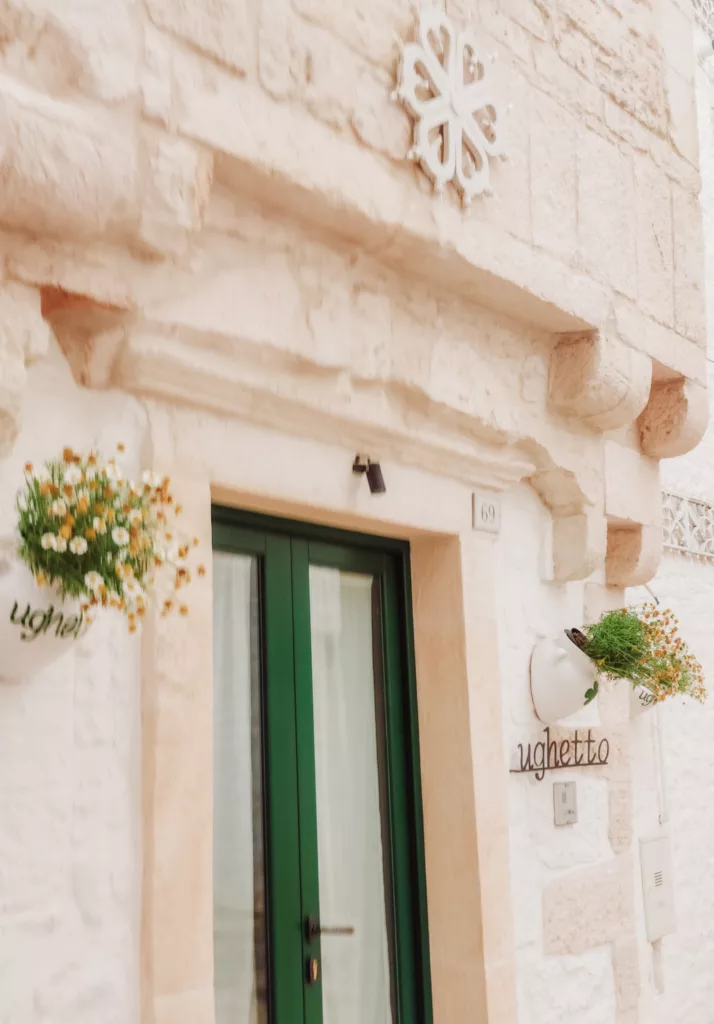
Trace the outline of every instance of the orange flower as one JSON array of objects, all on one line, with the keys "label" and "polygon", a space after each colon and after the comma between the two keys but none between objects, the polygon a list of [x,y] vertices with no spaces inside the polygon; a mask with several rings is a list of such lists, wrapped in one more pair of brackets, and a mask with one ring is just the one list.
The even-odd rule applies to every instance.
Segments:
[{"label": "orange flower", "polygon": [[111,508],[106,508],[106,520],[109,522],[113,522],[115,518],[115,511]]},{"label": "orange flower", "polygon": [[60,536],[69,541],[72,535],[72,531],[71,527],[65,524],[58,531]]},{"label": "orange flower", "polygon": [[68,463],[74,462],[75,458],[75,455],[71,447],[65,447],[63,450],[63,462]]},{"label": "orange flower", "polygon": [[185,605],[181,605],[179,610],[181,615],[183,616],[187,616],[189,612],[188,607]]},{"label": "orange flower", "polygon": [[74,494],[73,489],[71,485],[65,485],[63,488],[63,492],[67,498],[72,498]]},{"label": "orange flower", "polygon": [[97,535],[95,528],[90,528],[85,531],[85,538],[90,541],[96,539]]},{"label": "orange flower", "polygon": [[121,442],[117,444],[117,449],[120,453],[125,451],[125,445]]},{"label": "orange flower", "polygon": [[31,474],[33,471],[33,466],[31,462],[27,462],[24,467],[24,469],[27,474]]},{"label": "orange flower", "polygon": [[86,514],[89,507],[89,503],[88,499],[86,495],[82,495],[79,499],[77,505],[77,509],[80,514]]},{"label": "orange flower", "polygon": [[200,577],[204,577],[206,574],[206,570],[204,566],[203,565],[199,565],[197,570],[199,578]]},{"label": "orange flower", "polygon": [[47,497],[51,495],[52,491],[52,486],[48,483],[43,483],[40,488],[40,493],[43,497]]}]

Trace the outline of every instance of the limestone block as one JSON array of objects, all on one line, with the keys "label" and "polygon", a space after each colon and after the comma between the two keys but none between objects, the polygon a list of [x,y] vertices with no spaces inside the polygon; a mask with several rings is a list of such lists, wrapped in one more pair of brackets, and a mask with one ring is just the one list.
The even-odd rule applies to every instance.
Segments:
[{"label": "limestone block", "polygon": [[637,293],[637,263],[635,193],[632,159],[611,142],[590,131],[586,131],[579,139],[578,154],[578,217],[582,255],[595,275],[609,283],[620,291],[634,298]]},{"label": "limestone block", "polygon": [[669,138],[678,152],[693,166],[697,166],[699,162],[699,140],[696,101],[693,82],[684,77],[671,67],[665,66],[665,77],[669,127]]},{"label": "limestone block", "polygon": [[[622,853],[630,847],[632,839],[633,827],[632,788],[630,781],[624,782],[611,782],[609,790],[609,826],[608,833],[611,845],[615,853]],[[624,685],[620,689],[625,690]]]},{"label": "limestone block", "polygon": [[576,160],[578,123],[563,107],[542,94],[531,90],[529,102],[531,129],[531,161],[533,241],[569,260],[577,249],[577,197]]},{"label": "limestone block", "polygon": [[94,236],[128,227],[137,212],[137,149],[134,130],[127,121],[112,118],[104,111],[98,112],[48,98],[32,91],[5,76],[0,76],[0,119],[2,146],[0,153],[0,222],[39,234],[60,235],[70,238]]},{"label": "limestone block", "polygon": [[615,335],[598,332],[591,334],[565,335],[553,350],[551,360],[549,401],[553,408],[566,415],[579,417],[590,427],[600,430],[610,430],[632,423],[645,406],[650,391],[652,368],[648,357],[625,345]]},{"label": "limestone block", "polygon": [[673,184],[674,260],[675,307],[675,325],[678,332],[705,348],[707,341],[704,290],[704,252],[702,212],[698,196]]},{"label": "limestone block", "polygon": [[140,241],[163,254],[180,254],[187,246],[189,233],[200,228],[204,209],[209,199],[213,178],[213,157],[210,152],[184,140],[162,136],[157,136],[148,140],[148,161],[149,173],[145,188],[140,228]]},{"label": "limestone block", "polygon": [[230,67],[244,73],[250,68],[254,59],[253,31],[250,0],[146,0],[146,5],[150,16],[156,26],[176,34]]},{"label": "limestone block", "polygon": [[554,580],[562,582],[580,579],[585,579],[603,565],[606,551],[606,522],[602,513],[592,511],[575,515],[554,517],[553,522],[553,542]]},{"label": "limestone block", "polygon": [[610,523],[639,524],[658,527],[661,520],[660,476],[658,463],[644,457],[638,452],[612,441],[607,441],[604,450],[605,496],[605,513]]},{"label": "limestone block", "polygon": [[673,327],[674,316],[673,235],[671,189],[669,180],[665,174],[654,165],[649,156],[636,160],[635,166],[637,233],[637,258],[639,302],[643,311],[663,323]]},{"label": "limestone block", "polygon": [[154,119],[166,126],[170,124],[172,96],[172,53],[169,39],[150,24],[146,24],[144,30],[144,57],[140,80],[143,112],[147,118]]},{"label": "limestone block", "polygon": [[104,101],[116,102],[130,98],[137,90],[138,40],[135,0],[112,0],[110,17],[104,5],[93,0],[4,0],[0,7],[0,35],[3,39],[4,69],[51,95],[79,90]]},{"label": "limestone block", "polygon": [[701,383],[707,383],[707,365],[705,351],[696,343],[645,316],[635,303],[620,297],[615,297],[615,319],[617,330],[622,340],[634,348],[647,353],[669,371],[668,377],[681,375]]},{"label": "limestone block", "polygon": [[563,103],[577,119],[586,119],[593,116],[599,120],[602,114],[603,96],[597,86],[585,80],[578,71],[562,60],[552,44],[534,40],[532,45],[536,70],[540,84],[559,102]]},{"label": "limestone block", "polygon": [[[188,1014],[188,1004],[196,1010],[212,993],[213,963],[212,849],[212,623],[210,491],[206,480],[185,477],[174,480],[174,491],[184,507],[182,529],[197,536],[205,556],[206,578],[193,580],[188,602],[190,619],[162,617],[153,610],[147,619],[142,638],[143,668],[143,752],[144,892],[142,933],[147,1019],[208,1021],[208,1016]],[[162,1001],[172,998],[187,1008],[179,1014],[159,1013]],[[171,472],[171,466],[157,465],[157,470]]]},{"label": "limestone block", "polygon": [[629,856],[619,856],[611,862],[571,872],[546,886],[543,896],[544,922],[544,944],[546,954],[580,954],[599,945],[611,942],[633,931],[635,926],[632,875],[632,865]]},{"label": "limestone block", "polygon": [[353,50],[369,60],[392,70],[398,52],[396,42],[397,37],[405,41],[412,36],[414,25],[414,17],[409,5],[399,0],[371,0],[366,4],[336,3],[332,0],[293,0],[293,7],[301,15],[311,22],[329,30],[349,45]]},{"label": "limestone block", "polygon": [[665,131],[667,122],[667,107],[657,51],[642,45],[642,41],[630,38],[622,44],[619,55],[601,57],[598,62],[598,82],[600,89],[650,130],[661,134]]},{"label": "limestone block", "polygon": [[651,580],[656,573],[662,556],[662,535],[660,526],[645,526],[623,527],[611,525],[608,530],[608,540],[606,570],[606,580],[609,585],[628,587],[643,585]]},{"label": "limestone block", "polygon": [[649,456],[660,459],[684,455],[695,447],[705,434],[709,418],[708,392],[705,387],[684,378],[658,383],[653,389],[648,403],[638,421],[642,451]]},{"label": "limestone block", "polygon": [[691,14],[685,11],[676,0],[658,0],[657,5],[658,27],[658,39],[661,43],[665,60],[673,68],[687,81],[691,81],[694,75],[695,61],[693,46],[694,37]]},{"label": "limestone block", "polygon": [[631,1018],[619,1016],[635,1012],[634,1020],[638,1019],[636,1013],[640,991],[640,979],[639,952],[637,938],[633,935],[620,938],[613,944],[612,955],[613,972],[615,984],[616,1003],[618,1014],[618,1024],[621,1019],[629,1020]]}]

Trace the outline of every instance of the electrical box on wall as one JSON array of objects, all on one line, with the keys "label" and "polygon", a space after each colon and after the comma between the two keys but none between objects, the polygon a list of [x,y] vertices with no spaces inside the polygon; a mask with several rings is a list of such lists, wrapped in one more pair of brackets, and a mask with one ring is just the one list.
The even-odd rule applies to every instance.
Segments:
[{"label": "electrical box on wall", "polygon": [[655,942],[676,930],[673,872],[669,836],[659,835],[652,838],[640,840],[640,851],[646,928],[648,941]]}]

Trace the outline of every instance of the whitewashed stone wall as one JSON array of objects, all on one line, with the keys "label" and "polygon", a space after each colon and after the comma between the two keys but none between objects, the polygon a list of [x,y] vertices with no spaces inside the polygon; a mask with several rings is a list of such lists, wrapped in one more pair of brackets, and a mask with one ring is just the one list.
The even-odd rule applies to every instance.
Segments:
[{"label": "whitewashed stone wall", "polygon": [[[207,532],[210,485],[248,503],[398,533],[403,524],[459,540],[471,613],[466,629],[469,688],[485,702],[480,660],[495,627],[476,575],[488,572],[468,526],[469,488],[505,491],[500,617],[505,749],[536,728],[527,691],[527,661],[535,637],[578,622],[615,596],[604,588],[648,579],[660,560],[659,458],[689,449],[703,433],[706,411],[698,156],[689,6],[686,0],[447,1],[457,21],[472,17],[487,48],[499,56],[496,73],[511,111],[511,162],[496,169],[494,191],[465,219],[449,194],[437,201],[408,159],[409,121],[390,99],[399,46],[414,27],[408,0],[261,0],[120,0],[109,2],[10,0],[1,5],[0,152],[0,452],[0,526],[8,528],[21,463],[52,453],[57,444],[123,440],[136,464],[146,443],[194,473],[196,515]],[[210,785],[189,799],[170,784],[192,773],[191,755],[210,753],[210,733],[196,726],[184,672],[211,643],[209,602],[188,659],[165,656],[175,637],[160,634],[153,681],[164,687],[155,734],[145,725],[153,815],[141,820],[140,797],[138,650],[112,620],[97,625],[79,654],[27,685],[0,691],[2,809],[11,823],[0,835],[0,1019],[3,1024],[211,1024],[210,886],[175,884],[210,877]],[[630,823],[650,815],[648,780],[632,790],[629,726],[616,699],[588,712],[619,737],[611,770],[582,779],[579,829],[553,834],[550,784],[509,779],[509,809],[496,803],[496,782],[474,779],[480,832],[472,867],[500,884],[474,901],[471,927],[483,943],[460,970],[454,1003],[473,1017],[468,980],[486,960],[488,1024],[652,1024],[662,1004],[652,1004]],[[348,473],[353,452],[378,451],[393,482],[378,515]],[[498,828],[509,815],[519,1010],[513,1011],[506,844]],[[276,476],[278,456],[288,450],[315,472]],[[456,974],[440,956],[440,999]],[[571,904],[591,914],[588,928],[573,928]],[[146,917],[140,986],[139,893]],[[685,987],[686,942],[678,956],[678,986]],[[541,559],[541,533],[552,533],[553,551]],[[484,725],[472,707],[473,745]],[[171,742],[185,776],[171,772]],[[154,848],[160,814],[165,844]]]},{"label": "whitewashed stone wall", "polygon": [[[34,678],[17,683],[0,682],[0,1015],[3,1024],[98,1024],[133,1024],[138,1021],[141,848],[140,800],[139,646],[118,617],[99,618],[77,649]],[[79,390],[56,343],[47,359],[30,370],[25,421],[14,456],[0,463],[0,536],[7,536],[14,526],[14,499],[23,477],[23,462],[54,457],[64,444],[80,447],[97,443],[110,452],[120,439],[126,445],[127,469],[136,467],[145,433],[145,416],[135,400],[117,393],[98,394]]]}]

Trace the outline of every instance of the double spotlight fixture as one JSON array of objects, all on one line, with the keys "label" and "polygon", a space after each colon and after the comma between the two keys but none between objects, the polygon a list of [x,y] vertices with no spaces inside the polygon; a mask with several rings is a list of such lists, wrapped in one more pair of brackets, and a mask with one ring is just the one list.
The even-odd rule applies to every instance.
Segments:
[{"label": "double spotlight fixture", "polygon": [[372,460],[367,456],[357,454],[355,458],[352,469],[353,473],[358,474],[366,474],[367,480],[371,494],[384,494],[386,491],[386,487],[381,469],[380,462]]}]

